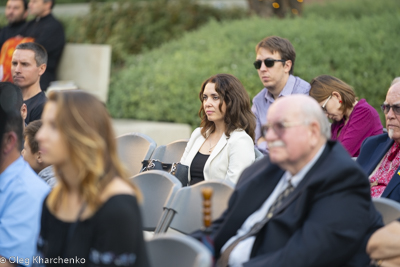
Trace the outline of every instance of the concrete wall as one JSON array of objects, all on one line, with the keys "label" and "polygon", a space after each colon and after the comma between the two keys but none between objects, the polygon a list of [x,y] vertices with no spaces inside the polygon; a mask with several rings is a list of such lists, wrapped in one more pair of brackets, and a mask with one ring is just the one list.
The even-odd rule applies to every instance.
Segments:
[{"label": "concrete wall", "polygon": [[113,125],[116,137],[127,133],[134,132],[142,133],[150,137],[159,145],[165,145],[174,141],[181,139],[189,139],[192,131],[190,126],[186,124],[172,123],[162,122],[144,121],[124,119],[113,119]]}]

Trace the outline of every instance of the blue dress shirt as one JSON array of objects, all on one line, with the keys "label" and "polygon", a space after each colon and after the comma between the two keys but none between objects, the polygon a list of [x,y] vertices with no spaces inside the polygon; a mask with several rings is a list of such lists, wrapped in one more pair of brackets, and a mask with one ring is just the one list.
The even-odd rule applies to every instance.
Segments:
[{"label": "blue dress shirt", "polygon": [[50,188],[31,168],[28,163],[24,161],[22,157],[20,157],[6,168],[0,175],[0,255],[4,257],[12,263],[19,263],[19,265],[30,266],[32,263],[32,258],[36,250],[36,244],[39,233],[42,204],[45,197],[49,192]]}]

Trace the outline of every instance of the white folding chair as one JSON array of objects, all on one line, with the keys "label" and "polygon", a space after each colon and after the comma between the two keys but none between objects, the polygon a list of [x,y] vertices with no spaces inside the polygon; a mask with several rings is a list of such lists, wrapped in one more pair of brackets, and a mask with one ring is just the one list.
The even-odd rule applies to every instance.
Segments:
[{"label": "white folding chair", "polygon": [[147,241],[147,245],[150,261],[152,267],[193,267],[212,267],[212,256],[210,251],[201,243],[190,236],[166,234],[160,234]]},{"label": "white folding chair", "polygon": [[161,232],[166,232],[169,227],[174,230],[178,231],[185,234],[188,234],[203,227],[203,201],[201,191],[202,188],[207,187],[211,187],[213,191],[211,202],[211,213],[212,221],[220,217],[227,207],[229,199],[234,189],[234,184],[228,181],[204,181],[194,185],[181,188],[175,195],[171,202],[170,200],[163,213],[168,213],[164,216],[165,220],[158,225],[155,231],[156,233]]},{"label": "white folding chair", "polygon": [[166,163],[170,163],[179,162],[183,154],[186,147],[188,140],[186,139],[182,139],[184,140],[178,140],[170,143],[166,145],[162,145],[156,148],[151,158],[156,159],[162,162]]},{"label": "white folding chair", "polygon": [[264,156],[264,154],[259,151],[256,147],[254,147],[255,157],[255,161],[257,161],[263,158]]},{"label": "white folding chair", "polygon": [[400,203],[391,199],[385,198],[373,198],[372,200],[374,204],[377,211],[381,213],[383,221],[385,225],[400,218]]},{"label": "white folding chair", "polygon": [[182,186],[180,181],[172,175],[164,171],[152,170],[135,175],[130,179],[140,190],[143,196],[143,201],[140,205],[143,222],[143,230],[148,231],[154,231],[160,220],[165,206],[168,205],[168,200],[173,198]]},{"label": "white folding chair", "polygon": [[139,133],[129,133],[117,137],[117,148],[118,154],[120,159],[129,171],[131,176],[138,174],[141,170],[142,166],[142,161],[150,159],[157,145],[153,139],[146,135]]}]

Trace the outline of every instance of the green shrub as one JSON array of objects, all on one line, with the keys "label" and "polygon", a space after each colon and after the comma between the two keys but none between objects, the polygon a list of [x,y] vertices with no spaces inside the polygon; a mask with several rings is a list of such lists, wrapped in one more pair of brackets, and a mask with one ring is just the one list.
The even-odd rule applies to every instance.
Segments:
[{"label": "green shrub", "polygon": [[131,0],[129,1],[120,1],[113,3],[105,3],[99,4],[92,1],[90,13],[87,16],[64,19],[64,23],[68,42],[110,44],[113,48],[113,61],[116,63],[123,63],[126,57],[130,54],[136,54],[153,49],[172,39],[182,36],[184,32],[193,30],[208,22],[211,17],[217,20],[236,19],[241,18],[247,15],[246,11],[239,9],[221,10],[205,5],[199,5],[191,1],[185,0],[161,0],[145,1]]},{"label": "green shrub", "polygon": [[[333,75],[352,85],[360,98],[364,98],[376,108],[384,101],[387,89],[392,79],[398,75],[400,54],[399,43],[396,39],[400,32],[399,8],[395,9],[397,0],[385,1],[390,6],[387,10],[366,16],[346,16],[342,19],[332,16],[326,19],[318,14],[311,14],[309,9],[302,18],[278,19],[266,19],[254,18],[222,22],[212,21],[197,31],[185,33],[181,39],[164,44],[159,48],[137,56],[128,57],[126,68],[112,75],[108,107],[113,117],[188,123],[195,127],[199,125],[197,114],[200,104],[198,94],[202,81],[217,73],[230,73],[239,78],[252,97],[260,91],[263,87],[252,64],[255,59],[255,45],[265,36],[276,35],[288,38],[293,44],[297,53],[294,74],[308,81],[321,74]],[[359,5],[367,4],[373,1],[358,0]],[[347,2],[334,1],[340,6]]]},{"label": "green shrub", "polygon": [[369,16],[373,16],[377,14],[391,14],[395,16],[399,16],[400,1],[392,0],[377,1],[375,0],[348,0],[346,1],[342,0],[338,1],[337,0],[333,1],[323,1],[320,3],[304,5],[304,17],[315,17],[315,16],[327,19],[348,19],[354,18],[359,19],[363,17]]}]

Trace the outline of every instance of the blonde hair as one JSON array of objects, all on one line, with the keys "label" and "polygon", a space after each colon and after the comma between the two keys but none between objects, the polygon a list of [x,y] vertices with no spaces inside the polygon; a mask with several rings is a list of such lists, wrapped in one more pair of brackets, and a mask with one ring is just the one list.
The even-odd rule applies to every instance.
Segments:
[{"label": "blonde hair", "polygon": [[[48,96],[48,103],[53,102],[57,105],[56,118],[56,123],[62,137],[68,145],[72,165],[76,167],[78,171],[78,178],[80,182],[80,193],[88,206],[96,211],[101,204],[100,195],[103,190],[115,177],[119,177],[126,181],[134,190],[137,198],[141,199],[140,191],[128,180],[128,176],[117,155],[116,142],[110,118],[104,104],[95,97],[85,92],[78,90],[72,91],[52,91]],[[52,191],[49,195],[48,202],[49,207],[53,212],[59,208],[69,189],[62,172],[54,165],[56,175],[59,179],[59,183]]]}]

